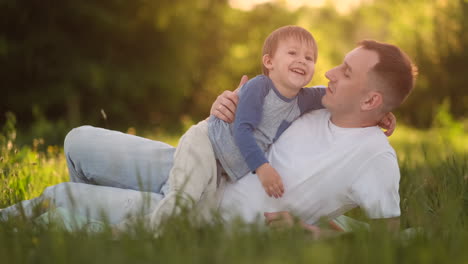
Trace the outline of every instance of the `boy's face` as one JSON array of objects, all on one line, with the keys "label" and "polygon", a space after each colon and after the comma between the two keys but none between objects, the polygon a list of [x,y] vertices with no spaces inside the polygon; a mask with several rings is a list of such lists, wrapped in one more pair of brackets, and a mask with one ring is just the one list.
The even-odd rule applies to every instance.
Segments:
[{"label": "boy's face", "polygon": [[315,70],[314,51],[313,47],[305,42],[295,38],[291,37],[279,41],[276,51],[273,56],[265,55],[263,60],[265,67],[267,67],[269,71],[269,76],[276,84],[288,89],[298,90],[308,84],[312,78]]}]

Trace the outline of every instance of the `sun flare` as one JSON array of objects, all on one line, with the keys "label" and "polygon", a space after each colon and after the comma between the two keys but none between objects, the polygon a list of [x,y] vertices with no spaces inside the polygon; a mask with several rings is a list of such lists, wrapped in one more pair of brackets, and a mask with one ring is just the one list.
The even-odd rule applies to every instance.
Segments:
[{"label": "sun flare", "polygon": [[373,0],[285,0],[281,1],[275,0],[230,0],[229,2],[232,7],[244,10],[250,10],[257,5],[266,3],[271,2],[282,2],[286,4],[288,8],[292,9],[296,9],[303,6],[316,7],[320,7],[327,4],[330,1],[340,13],[346,13],[350,10],[358,6],[364,2],[370,2]]}]

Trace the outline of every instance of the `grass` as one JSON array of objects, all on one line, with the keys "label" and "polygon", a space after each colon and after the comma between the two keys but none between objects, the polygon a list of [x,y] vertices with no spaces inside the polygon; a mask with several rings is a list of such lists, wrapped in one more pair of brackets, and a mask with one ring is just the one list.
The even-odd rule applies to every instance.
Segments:
[{"label": "grass", "polygon": [[[421,131],[401,126],[390,139],[398,154],[401,171],[401,190],[402,228],[417,228],[413,235],[391,234],[383,229],[359,231],[330,238],[315,240],[298,228],[265,232],[261,228],[240,223],[229,229],[221,222],[203,226],[192,226],[189,217],[183,216],[173,219],[165,226],[163,235],[156,237],[136,225],[132,232],[115,239],[110,230],[90,234],[83,230],[68,232],[52,223],[48,226],[39,225],[28,219],[16,219],[0,223],[0,263],[188,263],[407,263],[468,263],[468,252],[465,248],[468,238],[468,135],[456,125],[447,124],[427,131]],[[47,146],[38,139],[30,146],[19,147],[15,143],[14,121],[11,116],[0,137],[0,208],[39,195],[45,187],[68,180],[66,164],[61,147]],[[176,143],[176,137],[164,136],[166,140]],[[359,218],[361,214],[357,211],[350,214]]]}]

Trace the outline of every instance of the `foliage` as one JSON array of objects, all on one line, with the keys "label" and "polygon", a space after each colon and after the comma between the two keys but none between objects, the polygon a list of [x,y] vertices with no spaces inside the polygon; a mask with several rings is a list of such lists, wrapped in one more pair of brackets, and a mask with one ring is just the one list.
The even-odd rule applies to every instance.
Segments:
[{"label": "foliage", "polygon": [[[467,121],[462,121],[468,110],[467,78],[468,4],[466,0],[431,1],[417,0],[403,2],[392,0],[368,1],[346,14],[338,13],[332,5],[316,8],[286,9],[282,1],[260,5],[248,12],[230,8],[227,0],[92,1],[2,0],[0,4],[0,86],[4,95],[0,98],[0,113],[8,113],[0,121],[4,125],[0,137],[0,208],[38,196],[45,187],[67,180],[66,162],[61,147],[47,144],[61,144],[65,132],[74,126],[85,123],[117,129],[144,132],[146,136],[176,144],[173,127],[183,130],[193,122],[207,116],[210,104],[220,91],[234,88],[242,74],[253,76],[260,73],[260,51],[264,39],[274,28],[287,24],[298,24],[310,30],[318,41],[319,57],[316,74],[311,84],[326,84],[325,71],[341,62],[344,54],[353,48],[358,39],[372,38],[397,44],[409,53],[420,69],[417,87],[397,114],[404,123],[419,127],[432,127],[425,131],[402,125],[390,139],[397,152],[402,175],[400,190],[403,228],[415,228],[413,233],[389,234],[383,230],[359,231],[316,241],[298,229],[266,232],[258,227],[239,223],[228,227],[221,223],[199,227],[190,225],[190,219],[182,216],[168,223],[162,236],[156,237],[136,225],[133,234],[124,234],[116,240],[110,230],[89,234],[84,230],[71,233],[52,223],[46,227],[22,218],[0,223],[0,254],[2,263],[101,263],[105,262],[230,263],[424,263],[467,262],[468,256],[465,246],[468,242],[468,152]],[[32,134],[34,139],[28,145],[18,138],[23,134]],[[352,215],[357,217],[361,214],[356,210]]]},{"label": "foliage", "polygon": [[15,116],[11,113],[7,113],[7,120],[0,135],[0,190],[1,196],[0,203],[0,207],[4,207],[18,201],[38,196],[43,190],[45,186],[59,183],[66,180],[66,164],[62,148],[51,145],[44,149],[44,140],[40,138],[33,141],[33,145],[20,147],[15,143],[16,137],[16,130],[15,126],[16,120]]},{"label": "foliage", "polygon": [[[250,11],[243,11],[229,7],[228,0],[196,0],[124,1],[118,0],[86,1],[2,0],[0,4],[1,15],[0,20],[0,86],[4,95],[0,99],[0,114],[12,110],[19,118],[21,131],[28,134],[37,133],[33,129],[52,135],[50,140],[58,141],[71,127],[86,123],[125,131],[129,126],[153,130],[162,127],[181,128],[181,117],[199,120],[207,116],[210,104],[220,91],[234,88],[243,73],[252,77],[261,72],[260,61],[263,40],[273,29],[286,24],[298,24],[310,30],[319,42],[319,57],[316,74],[311,84],[326,84],[325,71],[342,62],[343,55],[354,47],[356,42],[365,38],[372,38],[397,44],[407,51],[419,66],[420,72],[416,88],[399,113],[404,121],[417,127],[430,127],[440,104],[448,99],[450,114],[458,120],[467,114],[468,98],[466,83],[468,34],[468,2],[461,0],[433,1],[416,0],[405,2],[391,0],[367,1],[347,13],[338,13],[331,4],[321,7],[290,10],[280,1],[260,5]],[[61,126],[53,130],[40,120],[48,120]],[[107,120],[102,119],[101,108],[107,113]],[[44,118],[38,118],[37,113],[41,113]]]}]

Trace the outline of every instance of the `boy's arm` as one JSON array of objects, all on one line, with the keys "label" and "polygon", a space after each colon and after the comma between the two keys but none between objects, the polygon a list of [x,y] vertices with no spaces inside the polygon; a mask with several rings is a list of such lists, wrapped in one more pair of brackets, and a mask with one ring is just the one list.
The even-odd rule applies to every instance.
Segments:
[{"label": "boy's arm", "polygon": [[250,170],[254,171],[263,164],[268,162],[262,150],[258,145],[256,141],[253,133],[260,123],[263,115],[263,106],[266,94],[268,93],[268,81],[265,76],[258,76],[245,84],[239,96],[239,100],[233,127],[233,135],[236,143]]},{"label": "boy's arm", "polygon": [[298,95],[298,104],[301,114],[301,115],[305,113],[310,111],[324,108],[324,107],[322,103],[322,97],[324,96],[326,92],[326,88],[323,86],[314,86],[316,87],[307,88],[303,88]]},{"label": "boy's arm", "polygon": [[[238,92],[239,88],[243,86],[248,80],[248,77],[245,75],[242,77],[238,87],[235,91],[225,91],[220,95],[217,98],[211,107],[210,114],[215,116],[220,119],[228,123],[232,123],[235,119],[235,115],[237,107],[239,101]],[[270,197],[273,196],[277,198],[281,197],[284,192],[284,187],[281,178],[274,168],[268,163],[263,163],[255,170],[265,190]],[[253,105],[262,106],[260,110],[255,112],[261,114],[263,108],[263,104],[250,104]]]},{"label": "boy's arm", "polygon": [[233,133],[235,141],[241,153],[249,168],[252,172],[256,172],[259,179],[266,193],[271,197],[280,198],[284,192],[284,187],[280,176],[272,166],[268,162],[263,150],[259,147],[255,138],[254,133],[263,118],[263,108],[265,97],[271,89],[271,82],[267,76],[258,76],[245,84],[239,96],[239,101],[233,128]]}]

